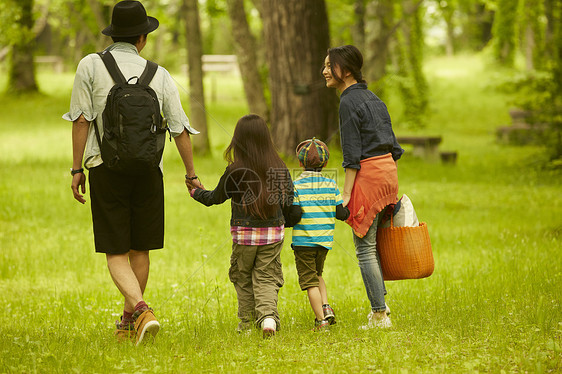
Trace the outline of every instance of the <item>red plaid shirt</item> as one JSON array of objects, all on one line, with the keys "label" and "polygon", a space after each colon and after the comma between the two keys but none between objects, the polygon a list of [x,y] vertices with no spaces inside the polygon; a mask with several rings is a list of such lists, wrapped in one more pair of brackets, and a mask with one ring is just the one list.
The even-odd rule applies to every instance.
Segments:
[{"label": "red plaid shirt", "polygon": [[284,239],[284,225],[276,227],[253,227],[231,226],[231,233],[233,241],[234,242],[241,245],[265,245],[278,242]]}]

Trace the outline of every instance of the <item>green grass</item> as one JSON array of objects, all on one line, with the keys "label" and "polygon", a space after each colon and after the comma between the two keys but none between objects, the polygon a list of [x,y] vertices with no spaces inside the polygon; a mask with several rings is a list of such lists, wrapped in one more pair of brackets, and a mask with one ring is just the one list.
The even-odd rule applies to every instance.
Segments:
[{"label": "green grass", "polygon": [[[336,245],[326,261],[325,279],[339,322],[328,334],[311,333],[313,316],[304,292],[299,290],[293,256],[287,241],[282,255],[285,283],[278,298],[283,330],[275,338],[265,342],[257,331],[248,337],[236,334],[236,296],[227,274],[230,250],[229,205],[206,208],[189,199],[183,183],[182,165],[172,143],[165,151],[166,225],[166,249],[153,253],[146,299],[154,307],[163,327],[154,344],[138,348],[114,342],[112,324],[122,310],[122,301],[107,272],[104,257],[94,253],[89,206],[76,203],[71,195],[69,170],[71,158],[70,124],[59,118],[67,110],[73,75],[39,75],[44,95],[22,98],[2,97],[3,110],[0,128],[0,373],[9,372],[370,372],[562,372],[562,261],[560,257],[562,224],[561,173],[541,168],[544,150],[538,147],[514,147],[497,145],[493,129],[508,122],[509,98],[495,91],[491,83],[496,73],[483,64],[477,55],[429,60],[426,68],[431,88],[431,117],[422,133],[443,135],[442,148],[460,152],[456,166],[422,162],[406,154],[399,163],[400,190],[411,197],[419,217],[428,223],[436,262],[435,273],[427,279],[386,282],[394,327],[387,331],[358,331],[369,309],[356,261],[350,230],[343,222],[336,223]],[[207,101],[213,158],[195,158],[197,172],[208,187],[214,187],[225,165],[221,157],[237,119],[247,111],[239,82],[222,76],[216,102]],[[399,134],[399,105],[391,95],[388,104]],[[342,155],[334,149],[328,167],[339,168]]]}]

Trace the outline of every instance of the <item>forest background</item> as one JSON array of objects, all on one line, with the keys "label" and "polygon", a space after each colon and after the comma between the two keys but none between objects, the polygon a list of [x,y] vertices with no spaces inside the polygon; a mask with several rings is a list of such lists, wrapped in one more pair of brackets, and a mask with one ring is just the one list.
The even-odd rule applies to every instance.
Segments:
[{"label": "forest background", "polygon": [[429,371],[556,372],[562,370],[562,261],[559,254],[562,228],[561,173],[562,2],[554,0],[453,0],[449,1],[415,0],[211,0],[143,1],[148,13],[160,19],[160,28],[150,35],[143,56],[167,67],[176,81],[191,123],[203,133],[195,138],[195,166],[205,185],[211,189],[226,166],[222,157],[237,118],[251,111],[267,117],[277,146],[292,171],[299,172],[292,153],[300,140],[316,136],[329,141],[332,157],[328,166],[342,186],[341,154],[338,142],[337,93],[325,88],[320,69],[328,47],[353,43],[365,53],[364,72],[370,88],[388,104],[397,136],[441,136],[440,150],[457,156],[448,162],[414,157],[411,144],[399,164],[400,191],[411,197],[422,221],[428,222],[436,264],[435,274],[424,280],[387,282],[394,328],[388,331],[359,332],[368,310],[348,226],[337,223],[335,248],[326,262],[326,280],[340,322],[327,334],[311,333],[311,314],[304,294],[299,289],[288,239],[282,255],[286,283],[279,296],[284,329],[273,341],[263,341],[257,332],[249,337],[236,335],[236,297],[227,276],[230,235],[228,231],[229,206],[207,209],[188,199],[181,164],[171,145],[165,151],[166,217],[166,249],[154,255],[147,296],[164,326],[155,343],[139,349],[114,343],[111,324],[118,316],[122,302],[108,275],[103,258],[94,254],[89,210],[72,200],[68,170],[71,159],[70,128],[60,116],[67,111],[75,66],[85,54],[100,51],[111,42],[99,32],[109,23],[113,1],[79,0],[0,0],[0,239],[0,372],[219,372],[313,372],[318,370],[344,372],[425,372]]}]

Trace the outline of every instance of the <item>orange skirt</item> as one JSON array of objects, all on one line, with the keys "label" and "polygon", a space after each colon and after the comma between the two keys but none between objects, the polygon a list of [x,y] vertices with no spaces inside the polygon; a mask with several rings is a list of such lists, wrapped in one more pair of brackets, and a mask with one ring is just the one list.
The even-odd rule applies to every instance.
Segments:
[{"label": "orange skirt", "polygon": [[355,234],[359,237],[364,237],[372,224],[377,214],[383,210],[386,206],[397,203],[398,187],[398,181],[396,164],[390,153],[385,155],[372,157],[361,161],[361,168],[357,173],[348,206],[350,212],[350,216],[346,222],[351,226]]}]

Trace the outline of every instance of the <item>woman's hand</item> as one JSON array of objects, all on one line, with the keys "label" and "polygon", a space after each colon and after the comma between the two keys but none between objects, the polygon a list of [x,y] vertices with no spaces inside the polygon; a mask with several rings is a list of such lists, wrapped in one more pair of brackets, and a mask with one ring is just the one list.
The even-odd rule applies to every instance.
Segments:
[{"label": "woman's hand", "polygon": [[347,206],[350,200],[351,194],[343,193],[342,192],[342,197],[343,201],[342,205],[345,207]]},{"label": "woman's hand", "polygon": [[345,171],[345,177],[344,186],[342,194],[343,203],[342,204],[345,208],[348,204],[349,203],[355,180],[358,171],[359,170],[350,168],[346,168]]}]

